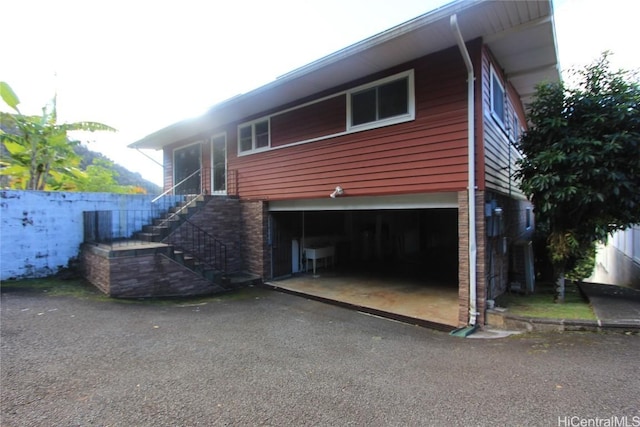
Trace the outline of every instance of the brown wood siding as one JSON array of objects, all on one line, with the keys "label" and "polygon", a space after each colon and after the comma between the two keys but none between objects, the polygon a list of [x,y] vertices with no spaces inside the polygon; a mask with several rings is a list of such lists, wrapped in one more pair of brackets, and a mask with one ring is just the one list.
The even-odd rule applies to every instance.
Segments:
[{"label": "brown wood siding", "polygon": [[[522,196],[517,184],[512,177],[516,169],[516,160],[520,156],[509,137],[514,113],[518,116],[520,126],[525,126],[524,110],[513,87],[505,81],[499,66],[493,59],[491,53],[485,45],[483,48],[481,77],[483,122],[485,177],[486,188],[508,195]],[[505,108],[505,127],[503,128],[491,114],[491,94],[490,89],[491,71],[491,63],[501,79],[505,90],[506,103]]]},{"label": "brown wood siding", "polygon": [[[229,169],[237,172],[238,192],[241,198],[278,200],[327,197],[337,184],[345,188],[345,195],[378,195],[465,190],[467,186],[467,99],[466,72],[458,48],[452,48],[388,71],[387,75],[413,68],[415,75],[416,119],[409,122],[244,156],[237,157],[237,130],[229,128]],[[306,135],[299,123],[292,123],[291,137],[277,122],[275,136],[294,143],[296,139],[308,140],[315,130]],[[474,43],[470,47],[480,50],[480,44]]]},{"label": "brown wood siding", "polygon": [[271,129],[271,147],[276,147],[292,143],[338,133],[346,131],[346,95],[341,95],[329,99],[273,116],[270,123]]}]

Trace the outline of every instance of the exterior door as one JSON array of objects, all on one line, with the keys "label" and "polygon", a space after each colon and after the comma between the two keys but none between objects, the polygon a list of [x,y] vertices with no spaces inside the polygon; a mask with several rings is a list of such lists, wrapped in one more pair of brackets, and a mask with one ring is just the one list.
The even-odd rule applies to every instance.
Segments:
[{"label": "exterior door", "polygon": [[283,218],[279,218],[273,215],[270,217],[271,237],[272,263],[272,274],[274,278],[286,276],[292,274],[292,243],[293,239],[291,231],[287,228],[283,222]]},{"label": "exterior door", "polygon": [[227,161],[226,138],[226,134],[223,134],[212,137],[211,142],[211,157],[212,166],[211,181],[212,194],[221,194],[223,195],[227,193]]},{"label": "exterior door", "polygon": [[196,195],[201,193],[201,143],[199,142],[174,150],[174,184],[175,186],[174,193],[184,195]]}]

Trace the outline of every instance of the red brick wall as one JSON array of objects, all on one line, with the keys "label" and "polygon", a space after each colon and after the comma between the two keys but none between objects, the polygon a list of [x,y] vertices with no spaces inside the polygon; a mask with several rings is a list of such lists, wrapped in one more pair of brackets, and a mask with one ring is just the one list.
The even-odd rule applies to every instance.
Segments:
[{"label": "red brick wall", "polygon": [[220,287],[211,283],[192,271],[172,260],[161,251],[167,252],[166,248],[160,251],[138,250],[130,250],[112,251],[98,248],[91,245],[83,245],[82,254],[86,278],[103,292],[112,297],[121,298],[133,298],[167,296],[180,296],[199,295],[222,291]]},{"label": "red brick wall", "polygon": [[227,250],[227,271],[231,273],[240,271],[244,269],[242,257],[241,236],[241,218],[240,214],[241,208],[239,200],[235,198],[222,196],[212,196],[204,206],[197,212],[188,219],[217,239],[225,245]]},{"label": "red brick wall", "polygon": [[[468,196],[466,191],[458,192],[458,207],[459,257],[459,325],[463,326],[469,323],[469,260],[468,247],[469,243],[468,234],[468,214],[469,210],[468,201]],[[485,321],[486,277],[485,262],[485,234],[484,211],[484,191],[476,191],[475,195],[476,207],[476,245],[477,249],[476,272],[476,281],[477,285],[476,290],[476,306],[479,313],[477,320],[477,325],[483,325]]]},{"label": "red brick wall", "polygon": [[110,270],[108,254],[101,254],[97,249],[85,244],[81,249],[81,258],[84,277],[91,283],[108,296],[110,292],[109,286],[110,282]]},{"label": "red brick wall", "polygon": [[243,265],[244,269],[251,273],[259,275],[264,278],[271,278],[271,270],[270,265],[271,261],[268,243],[267,222],[268,215],[266,203],[262,201],[252,201],[244,200],[240,202],[241,210],[241,252],[243,255]]}]

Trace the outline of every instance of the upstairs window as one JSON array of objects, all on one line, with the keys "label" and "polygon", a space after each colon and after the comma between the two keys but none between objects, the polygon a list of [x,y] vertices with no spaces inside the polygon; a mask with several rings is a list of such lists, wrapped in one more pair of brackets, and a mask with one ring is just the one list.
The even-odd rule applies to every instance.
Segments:
[{"label": "upstairs window", "polygon": [[521,134],[521,129],[517,115],[516,115],[514,111],[513,114],[512,125],[510,135],[513,142],[518,142],[520,138]]},{"label": "upstairs window", "polygon": [[348,127],[355,130],[383,126],[414,119],[413,71],[409,71],[354,89],[348,93]]},{"label": "upstairs window", "polygon": [[270,132],[269,119],[262,119],[243,124],[238,127],[238,150],[240,154],[263,150],[269,148],[270,144]]},{"label": "upstairs window", "polygon": [[505,126],[505,91],[503,86],[498,75],[495,71],[493,67],[491,67],[491,78],[490,82],[491,100],[491,112],[493,116],[504,129]]}]

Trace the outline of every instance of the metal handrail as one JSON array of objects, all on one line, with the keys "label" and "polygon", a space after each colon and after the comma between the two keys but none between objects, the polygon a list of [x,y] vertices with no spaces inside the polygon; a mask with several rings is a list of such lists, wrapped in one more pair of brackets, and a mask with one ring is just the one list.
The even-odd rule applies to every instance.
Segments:
[{"label": "metal handrail", "polygon": [[177,187],[195,175],[201,172],[201,169],[199,168],[191,174],[178,183],[173,186],[152,200],[151,203],[155,203],[159,199],[175,190]]},{"label": "metal handrail", "polygon": [[197,259],[206,265],[226,274],[227,270],[227,249],[225,244],[191,221],[185,218],[183,224],[169,235],[164,241],[172,245]]},{"label": "metal handrail", "polygon": [[109,244],[117,242],[123,245],[140,243],[137,239],[136,235],[144,230],[145,226],[148,226],[165,214],[165,211],[161,209],[155,209],[151,210],[117,210],[83,211],[84,242],[90,243]]}]

